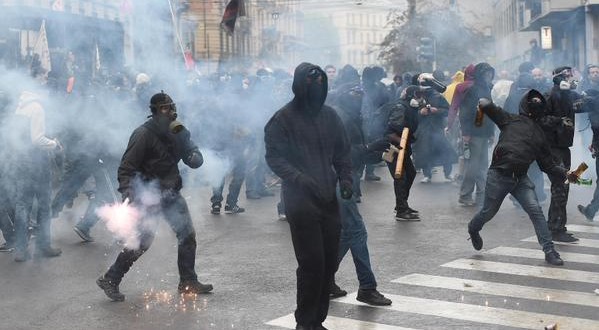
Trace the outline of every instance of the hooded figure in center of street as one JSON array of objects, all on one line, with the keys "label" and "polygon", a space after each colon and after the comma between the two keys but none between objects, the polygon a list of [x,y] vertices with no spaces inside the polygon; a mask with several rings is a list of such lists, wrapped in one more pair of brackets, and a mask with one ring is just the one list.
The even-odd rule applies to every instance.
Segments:
[{"label": "hooded figure in center of street", "polygon": [[338,202],[336,195],[336,187],[339,182],[341,198],[348,199],[352,197],[352,184],[350,144],[341,119],[332,108],[324,105],[327,94],[327,76],[321,68],[309,63],[302,63],[295,70],[292,88],[295,95],[294,99],[274,114],[265,127],[266,161],[275,174],[283,180],[282,185],[286,216],[289,223],[296,257],[298,262],[297,275],[297,307],[295,314],[297,325],[296,329],[325,329],[322,325],[328,314],[329,300],[329,289],[338,266],[338,256],[341,225]]}]

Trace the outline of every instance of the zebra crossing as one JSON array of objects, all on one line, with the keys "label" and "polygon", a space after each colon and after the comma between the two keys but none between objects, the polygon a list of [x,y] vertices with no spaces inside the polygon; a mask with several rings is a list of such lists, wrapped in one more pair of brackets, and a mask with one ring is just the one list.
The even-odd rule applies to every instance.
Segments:
[{"label": "zebra crossing", "polygon": [[[438,329],[502,329],[506,328],[529,329],[542,329],[546,326],[558,323],[559,329],[578,330],[599,329],[599,314],[592,319],[578,317],[577,313],[569,314],[568,310],[584,309],[589,310],[599,308],[599,296],[591,290],[581,291],[580,286],[592,288],[599,287],[599,272],[575,269],[583,266],[599,269],[599,254],[588,253],[594,248],[599,248],[599,240],[581,239],[577,244],[569,244],[568,252],[560,252],[567,265],[561,267],[552,267],[544,263],[544,254],[540,249],[502,246],[485,251],[482,258],[462,258],[440,265],[440,272],[451,273],[438,275],[415,273],[400,277],[391,281],[398,288],[382,293],[394,302],[389,306],[369,306],[356,300],[356,292],[332,301],[331,308],[338,307],[347,310],[353,308],[366,308],[369,312],[366,320],[360,320],[362,313],[346,313],[345,317],[330,314],[323,326],[331,330],[395,330]],[[295,320],[292,313],[265,323],[276,328],[295,329]],[[424,296],[430,296],[436,293],[450,292],[462,296],[459,300],[419,297],[416,290],[425,292]],[[584,225],[569,225],[567,230],[598,235],[599,227]],[[500,280],[486,281],[497,276],[515,278],[518,284],[505,282]],[[529,306],[524,308],[518,304],[506,304],[507,300],[527,302]],[[433,324],[435,320],[442,320],[442,324],[456,324],[448,327]],[[490,305],[488,301],[503,300],[505,304]],[[400,316],[409,315],[408,321],[404,322],[402,317],[388,315],[395,313]],[[525,242],[536,242],[536,236],[521,240]],[[559,283],[558,288],[546,283]],[[583,251],[576,251],[577,247],[584,247]],[[562,312],[562,306],[569,307]],[[408,292],[399,296],[398,292]],[[569,267],[576,264],[580,267]]]}]

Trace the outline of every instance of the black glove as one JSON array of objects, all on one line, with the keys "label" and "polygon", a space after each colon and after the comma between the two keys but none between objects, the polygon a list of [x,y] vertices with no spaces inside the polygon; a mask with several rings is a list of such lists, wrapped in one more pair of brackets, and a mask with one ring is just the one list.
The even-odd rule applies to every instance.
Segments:
[{"label": "black glove", "polygon": [[366,147],[367,151],[372,152],[376,151],[377,152],[381,152],[381,153],[388,149],[389,149],[390,142],[386,139],[380,139],[367,144]]},{"label": "black glove", "polygon": [[203,157],[200,151],[198,150],[194,150],[196,151],[191,152],[187,159],[185,163],[190,167],[194,169],[196,169],[200,167],[203,163]]},{"label": "black glove", "polygon": [[347,200],[351,198],[353,194],[352,185],[353,184],[349,181],[344,180],[340,182],[340,194],[343,199]]},{"label": "black glove", "polygon": [[320,200],[323,199],[318,185],[314,179],[313,179],[309,176],[305,174],[301,174],[297,177],[296,181],[297,185],[302,188],[305,192],[315,197]]}]

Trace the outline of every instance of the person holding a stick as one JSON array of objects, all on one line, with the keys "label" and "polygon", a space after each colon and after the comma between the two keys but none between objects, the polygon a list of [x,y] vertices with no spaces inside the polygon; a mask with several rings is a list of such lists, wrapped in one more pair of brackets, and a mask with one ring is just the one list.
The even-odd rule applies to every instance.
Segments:
[{"label": "person holding a stick", "polygon": [[419,221],[419,215],[417,211],[409,207],[408,200],[410,190],[416,175],[416,171],[414,166],[410,157],[412,152],[411,144],[415,141],[414,135],[418,126],[418,111],[423,107],[427,107],[424,103],[424,91],[425,87],[417,86],[410,86],[405,89],[400,99],[395,101],[390,113],[386,133],[389,140],[399,151],[392,158],[388,159],[388,167],[394,182],[394,191],[396,199],[396,220],[412,220]]}]

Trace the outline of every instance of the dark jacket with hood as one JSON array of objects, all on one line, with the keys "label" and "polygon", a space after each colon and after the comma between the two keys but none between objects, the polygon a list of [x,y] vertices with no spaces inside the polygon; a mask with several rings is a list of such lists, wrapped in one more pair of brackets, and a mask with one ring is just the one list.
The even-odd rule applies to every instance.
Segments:
[{"label": "dark jacket with hood", "polygon": [[492,86],[486,82],[483,77],[486,72],[490,71],[494,74],[494,69],[487,63],[482,62],[476,65],[474,69],[474,82],[465,94],[463,100],[460,105],[459,112],[460,123],[463,136],[471,136],[485,138],[489,138],[493,136],[494,132],[494,124],[487,120],[483,120],[483,124],[479,127],[475,126],[475,120],[477,109],[479,99],[484,98],[492,100],[491,94]]},{"label": "dark jacket with hood", "polygon": [[[543,126],[547,138],[551,147],[560,148],[568,148],[572,146],[574,137],[575,128],[574,124],[575,120],[575,113],[579,113],[584,111],[582,107],[576,107],[575,104],[582,99],[581,95],[571,90],[561,90],[559,85],[554,85],[550,93],[548,100],[548,110],[546,118],[543,121]],[[572,126],[564,125],[564,117],[569,118],[573,124]]]},{"label": "dark jacket with hood", "polygon": [[539,97],[542,101],[543,106],[547,109],[547,102],[541,93],[535,90],[531,90],[521,99],[519,110],[519,115],[509,113],[491,104],[490,106],[481,108],[484,112],[499,128],[501,132],[496,146],[493,152],[490,168],[503,170],[507,173],[514,173],[518,175],[525,175],[530,165],[533,161],[537,161],[541,169],[547,174],[565,177],[566,170],[555,163],[551,155],[550,147],[546,140],[543,130],[539,124],[539,119],[535,119],[529,116],[528,105],[529,100],[535,97]]},{"label": "dark jacket with hood", "polygon": [[158,180],[160,189],[178,191],[182,188],[182,179],[179,172],[178,165],[179,161],[183,160],[185,164],[193,168],[201,167],[202,161],[190,162],[190,156],[194,153],[201,155],[197,147],[190,138],[190,132],[186,129],[177,134],[173,134],[166,128],[160,125],[157,119],[152,118],[137,128],[132,134],[118,170],[119,191],[126,197],[135,191],[133,180],[137,176],[144,182]]},{"label": "dark jacket with hood", "polygon": [[[319,67],[309,63],[302,63],[296,68],[292,88],[295,95],[294,99],[274,114],[265,127],[266,161],[275,174],[283,179],[283,188],[284,194],[312,194],[327,201],[335,200],[336,181],[352,183],[351,170],[350,145],[342,121],[333,109],[324,105],[327,89],[326,73]],[[306,81],[308,74],[313,69],[320,71],[323,76],[322,92],[319,100],[310,99],[310,95]],[[306,191],[305,181],[315,183],[317,191]]]},{"label": "dark jacket with hood", "polygon": [[[409,128],[410,132],[408,139],[407,152],[410,155],[412,151],[411,146],[416,140],[415,135],[418,129],[418,109],[410,106],[409,101],[412,96],[406,95],[407,99],[400,99],[390,102],[384,106],[389,107],[389,115],[385,135],[388,136],[394,134],[399,137],[401,137],[404,128]],[[406,89],[409,90],[416,87],[411,86]],[[398,145],[393,141],[389,141],[392,143]]]}]

